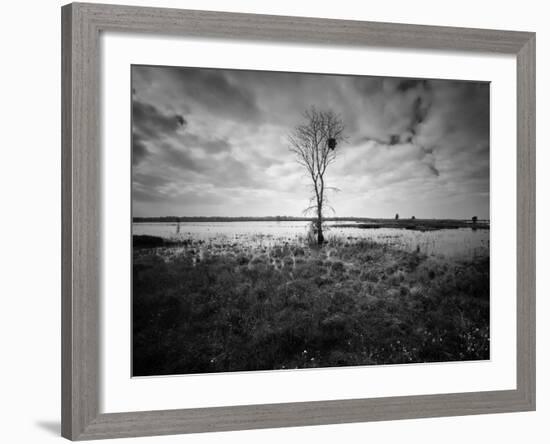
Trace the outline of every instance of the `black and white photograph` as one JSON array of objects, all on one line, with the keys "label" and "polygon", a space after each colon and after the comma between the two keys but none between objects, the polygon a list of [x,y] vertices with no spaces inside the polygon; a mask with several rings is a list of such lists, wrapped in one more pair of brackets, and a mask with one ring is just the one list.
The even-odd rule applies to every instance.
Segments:
[{"label": "black and white photograph", "polygon": [[415,364],[490,360],[490,83],[473,80],[407,78],[140,65],[131,66],[132,241],[132,377],[402,364]]},{"label": "black and white photograph", "polygon": [[114,0],[6,2],[3,7],[2,94],[2,310],[2,442],[10,444],[59,444],[62,440],[135,444],[335,444],[478,444],[547,444],[550,419],[550,366],[549,281],[545,279],[546,252],[550,247],[550,233],[543,224],[549,218],[550,150],[543,148],[550,94],[550,28],[544,2],[527,0],[511,7],[500,2],[463,0],[455,7],[431,0],[379,2],[338,1]]}]

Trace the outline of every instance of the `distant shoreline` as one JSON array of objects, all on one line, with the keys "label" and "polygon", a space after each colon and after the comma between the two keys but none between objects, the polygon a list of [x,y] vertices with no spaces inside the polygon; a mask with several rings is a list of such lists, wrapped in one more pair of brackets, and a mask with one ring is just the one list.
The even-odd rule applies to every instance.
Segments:
[{"label": "distant shoreline", "polygon": [[[341,228],[372,229],[389,228],[422,231],[432,231],[444,229],[451,229],[470,228],[476,230],[490,229],[490,222],[487,220],[476,220],[475,222],[471,219],[466,220],[460,219],[386,219],[361,218],[325,218],[324,222],[338,222],[333,226]],[[177,223],[194,222],[198,223],[215,222],[310,222],[316,220],[312,218],[284,217],[286,218],[267,217],[173,217],[144,218],[134,218],[132,223]],[[348,222],[355,222],[353,225]]]},{"label": "distant shoreline", "polygon": [[[310,222],[316,220],[316,218],[310,217],[274,216],[253,217],[249,216],[228,217],[216,216],[185,216],[181,217],[175,216],[163,216],[161,217],[133,217],[133,223],[140,223],[163,222],[163,223],[178,222],[258,222],[267,221],[272,222],[297,221]],[[322,219],[327,222],[347,222],[351,221],[360,223],[375,224],[386,223],[397,224],[420,223],[431,223],[446,224],[461,223],[472,224],[472,219],[456,219],[448,218],[440,219],[430,218],[426,219],[418,218],[402,218],[398,219],[390,218],[347,217],[329,217]],[[476,224],[489,224],[489,219],[478,219]]]}]

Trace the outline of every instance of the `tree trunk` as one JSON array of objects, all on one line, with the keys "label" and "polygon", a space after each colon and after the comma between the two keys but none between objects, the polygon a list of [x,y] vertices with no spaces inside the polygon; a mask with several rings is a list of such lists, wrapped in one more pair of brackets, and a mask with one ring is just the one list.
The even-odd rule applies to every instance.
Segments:
[{"label": "tree trunk", "polygon": [[324,242],[324,238],[322,230],[322,217],[320,209],[318,212],[317,225],[317,241],[318,245],[322,245]]}]

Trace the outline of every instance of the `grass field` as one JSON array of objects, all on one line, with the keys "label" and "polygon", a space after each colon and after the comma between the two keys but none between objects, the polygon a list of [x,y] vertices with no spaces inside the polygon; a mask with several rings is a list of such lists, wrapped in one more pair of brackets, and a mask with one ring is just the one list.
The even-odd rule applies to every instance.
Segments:
[{"label": "grass field", "polygon": [[171,245],[141,241],[133,254],[133,376],[283,369],[360,365],[395,364],[489,359],[489,259],[487,255],[458,259],[429,256],[366,240],[333,239],[322,248],[309,247],[305,242],[288,242],[260,248],[245,248],[229,243],[205,249],[201,242],[190,239]]}]

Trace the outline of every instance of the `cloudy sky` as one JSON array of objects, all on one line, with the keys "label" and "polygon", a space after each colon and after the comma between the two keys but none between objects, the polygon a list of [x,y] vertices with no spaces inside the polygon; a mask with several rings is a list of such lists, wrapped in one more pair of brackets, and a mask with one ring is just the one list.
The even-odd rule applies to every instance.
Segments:
[{"label": "cloudy sky", "polygon": [[392,217],[398,212],[401,217],[450,218],[489,218],[489,85],[485,83],[391,78],[141,66],[132,66],[132,98],[133,216],[248,216],[301,215],[309,200],[308,178],[289,150],[288,136],[295,126],[303,122],[303,112],[312,106],[320,110],[332,110],[340,115],[345,125],[346,143],[337,146],[337,158],[327,173],[328,184],[339,189],[328,196],[336,216]]}]

